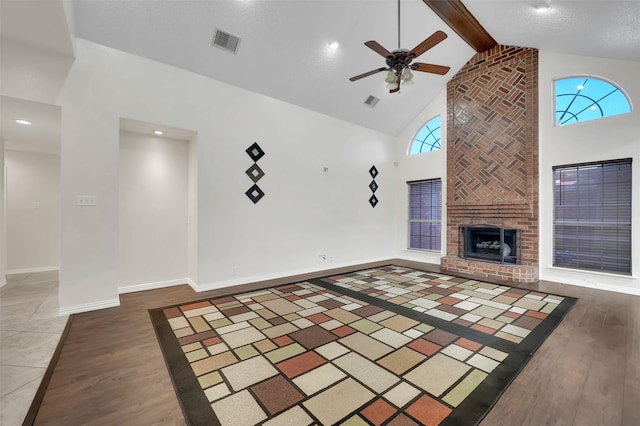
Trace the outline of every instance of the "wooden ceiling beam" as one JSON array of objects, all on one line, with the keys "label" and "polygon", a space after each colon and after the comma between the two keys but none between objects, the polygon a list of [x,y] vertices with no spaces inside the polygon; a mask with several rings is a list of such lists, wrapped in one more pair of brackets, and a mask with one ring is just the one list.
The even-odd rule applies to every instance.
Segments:
[{"label": "wooden ceiling beam", "polygon": [[491,36],[464,5],[461,0],[423,0],[441,19],[465,41],[478,52],[483,52],[492,48],[498,44],[495,39]]}]

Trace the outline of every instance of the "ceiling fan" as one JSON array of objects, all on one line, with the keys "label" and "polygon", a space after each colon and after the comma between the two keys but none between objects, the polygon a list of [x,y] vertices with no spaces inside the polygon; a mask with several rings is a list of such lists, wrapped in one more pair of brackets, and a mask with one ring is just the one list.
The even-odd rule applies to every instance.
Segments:
[{"label": "ceiling fan", "polygon": [[418,62],[412,63],[413,60],[438,44],[447,38],[447,34],[439,30],[434,33],[411,50],[403,49],[400,46],[400,0],[398,0],[398,49],[393,51],[389,51],[377,42],[372,40],[363,43],[368,47],[385,58],[386,67],[382,67],[350,78],[349,81],[355,81],[383,71],[389,71],[385,80],[391,93],[399,92],[401,83],[406,84],[412,82],[413,75],[411,71],[417,71],[444,75],[449,71],[450,67],[446,66],[423,63]]}]

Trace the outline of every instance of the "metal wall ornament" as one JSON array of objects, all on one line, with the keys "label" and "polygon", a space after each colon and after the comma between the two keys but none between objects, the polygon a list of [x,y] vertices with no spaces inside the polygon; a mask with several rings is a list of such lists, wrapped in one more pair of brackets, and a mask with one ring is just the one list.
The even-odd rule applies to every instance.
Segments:
[{"label": "metal wall ornament", "polygon": [[261,159],[265,154],[265,153],[255,141],[252,145],[245,150],[250,157],[255,162],[245,172],[250,179],[254,182],[254,185],[245,192],[245,194],[255,205],[265,194],[257,184],[257,183],[265,174],[263,170],[257,165],[257,161]]},{"label": "metal wall ornament", "polygon": [[379,201],[376,196],[375,193],[376,191],[379,187],[375,180],[375,177],[379,174],[377,169],[374,164],[369,170],[369,173],[373,179],[369,185],[369,187],[372,192],[372,194],[370,198],[369,197],[369,202],[373,209],[377,205]]}]

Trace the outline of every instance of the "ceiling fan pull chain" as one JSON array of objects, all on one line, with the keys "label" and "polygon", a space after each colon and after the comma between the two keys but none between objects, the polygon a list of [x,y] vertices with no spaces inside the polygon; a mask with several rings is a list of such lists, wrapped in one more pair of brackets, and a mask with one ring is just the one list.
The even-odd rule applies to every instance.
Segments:
[{"label": "ceiling fan pull chain", "polygon": [[401,25],[400,20],[400,0],[398,0],[398,49],[401,49],[400,36],[401,31],[400,30]]}]

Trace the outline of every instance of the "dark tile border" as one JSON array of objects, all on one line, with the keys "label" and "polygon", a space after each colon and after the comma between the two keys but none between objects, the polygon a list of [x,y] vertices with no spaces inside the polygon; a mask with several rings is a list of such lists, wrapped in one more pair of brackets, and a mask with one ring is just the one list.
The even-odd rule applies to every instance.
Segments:
[{"label": "dark tile border", "polygon": [[[151,321],[163,354],[164,359],[187,424],[191,426],[209,425],[214,426],[220,426],[220,422],[215,415],[211,406],[189,364],[180,345],[163,312],[165,308],[149,309]],[[183,303],[175,306],[180,306],[189,303]]]}]

